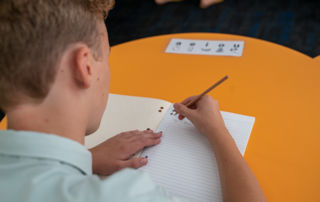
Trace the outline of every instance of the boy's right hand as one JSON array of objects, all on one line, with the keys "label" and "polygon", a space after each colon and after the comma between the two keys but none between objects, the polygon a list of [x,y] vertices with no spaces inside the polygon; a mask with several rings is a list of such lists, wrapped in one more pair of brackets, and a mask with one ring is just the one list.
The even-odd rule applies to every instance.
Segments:
[{"label": "boy's right hand", "polygon": [[192,96],[180,103],[175,103],[174,106],[175,111],[179,114],[179,119],[184,119],[182,118],[187,117],[202,134],[209,136],[214,134],[219,131],[226,129],[225,124],[222,117],[219,109],[218,102],[209,95],[205,95],[193,106],[189,109],[186,105],[191,102],[199,96]]},{"label": "boy's right hand", "polygon": [[187,117],[201,133],[207,136],[214,152],[219,169],[220,180],[221,184],[223,197],[225,201],[267,201],[258,182],[247,163],[246,163],[238,149],[235,142],[226,128],[221,114],[219,109],[218,102],[207,95],[199,100],[195,105],[190,108],[186,107],[186,105],[198,97],[196,96],[190,97],[181,103],[174,104],[174,108],[179,115],[179,119]]}]

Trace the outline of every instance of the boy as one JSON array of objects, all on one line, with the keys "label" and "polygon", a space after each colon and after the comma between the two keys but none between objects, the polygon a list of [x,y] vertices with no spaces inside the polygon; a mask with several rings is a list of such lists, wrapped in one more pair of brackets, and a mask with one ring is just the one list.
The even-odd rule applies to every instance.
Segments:
[{"label": "boy", "polygon": [[[149,131],[132,131],[121,133],[89,151],[84,146],[84,137],[96,131],[107,103],[110,77],[108,59],[110,52],[107,31],[104,24],[104,18],[113,4],[112,0],[2,0],[0,4],[1,37],[0,42],[0,108],[6,112],[9,130],[0,132],[0,195],[2,201],[55,201],[59,202],[70,201],[184,201],[169,195],[164,189],[154,184],[145,173],[132,169],[121,168],[138,168],[147,164],[147,158],[129,158],[135,153],[145,147],[159,144],[162,134]],[[184,104],[195,97],[189,98],[181,104],[175,104],[175,109],[180,115],[189,118],[202,133],[207,136],[216,154],[220,172],[224,201],[266,201],[257,181],[237,149],[222,120],[217,102],[207,95],[198,102],[196,109],[187,109]],[[102,180],[91,173],[109,175],[108,179]]]}]

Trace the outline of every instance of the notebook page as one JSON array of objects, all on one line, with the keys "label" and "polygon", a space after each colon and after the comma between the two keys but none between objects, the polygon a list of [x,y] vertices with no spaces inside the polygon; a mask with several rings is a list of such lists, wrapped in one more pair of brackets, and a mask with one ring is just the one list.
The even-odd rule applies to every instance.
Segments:
[{"label": "notebook page", "polygon": [[[173,195],[188,199],[192,201],[211,202],[215,201],[220,202],[222,198],[218,168],[214,154],[206,137],[198,132],[189,120],[185,119],[181,121],[176,118],[178,117],[173,115],[173,107],[171,106],[167,113],[159,124],[157,131],[163,131],[162,143],[154,147],[148,148],[142,152],[142,156],[148,156],[149,163],[141,169],[148,173],[154,181],[156,183],[164,188]],[[229,131],[236,142],[238,147],[243,155],[251,132],[254,121],[254,117],[250,117],[222,111],[222,115]]]},{"label": "notebook page", "polygon": [[161,120],[169,108],[171,103],[163,100],[150,98],[130,96],[114,94],[109,94],[108,104],[105,112],[102,118],[99,129],[94,133],[90,135],[85,137],[85,146],[89,149],[120,133],[125,131],[136,130],[144,130],[148,128],[155,130],[158,126]]}]

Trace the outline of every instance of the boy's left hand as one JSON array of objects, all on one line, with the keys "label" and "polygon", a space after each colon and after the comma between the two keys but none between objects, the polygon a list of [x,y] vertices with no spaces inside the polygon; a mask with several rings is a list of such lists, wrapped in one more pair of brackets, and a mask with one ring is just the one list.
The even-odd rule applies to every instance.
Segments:
[{"label": "boy's left hand", "polygon": [[93,173],[101,175],[110,175],[119,170],[127,167],[134,168],[138,168],[143,166],[147,164],[147,158],[142,157],[136,158],[130,158],[145,147],[151,146],[159,144],[162,133],[155,133],[151,130],[140,131],[136,130],[121,133],[111,138],[90,150],[92,154],[93,162]]}]

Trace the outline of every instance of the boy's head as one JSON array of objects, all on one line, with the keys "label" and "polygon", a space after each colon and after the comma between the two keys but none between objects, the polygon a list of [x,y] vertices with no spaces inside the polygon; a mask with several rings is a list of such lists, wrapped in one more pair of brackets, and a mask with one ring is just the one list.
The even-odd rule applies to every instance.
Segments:
[{"label": "boy's head", "polygon": [[70,100],[76,98],[87,107],[88,115],[91,121],[88,125],[87,134],[97,129],[108,98],[109,77],[108,60],[109,48],[107,32],[103,21],[113,4],[113,0],[1,0],[0,5],[0,108],[9,113],[23,105],[38,106],[52,102],[60,96]]}]

